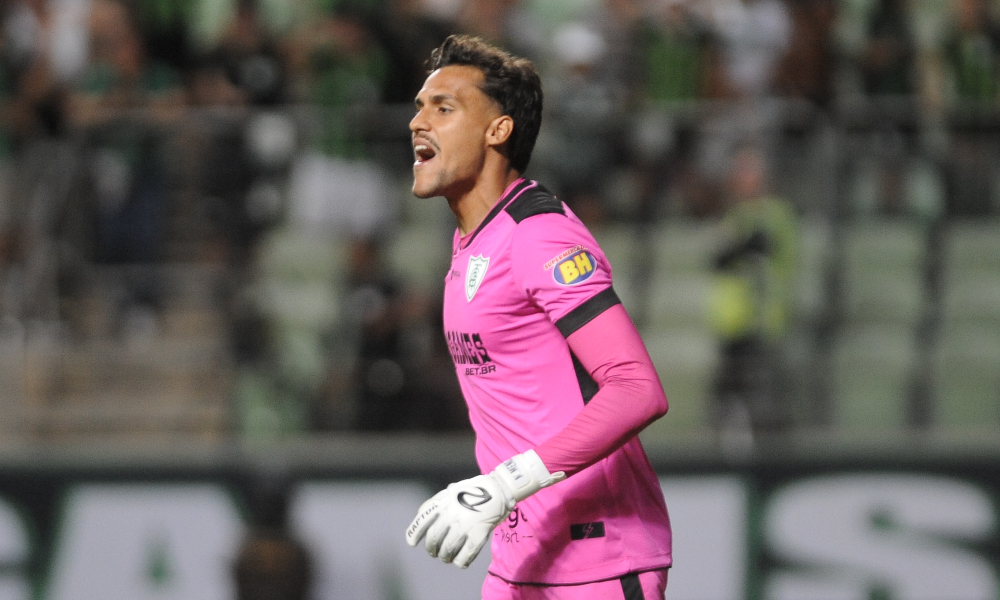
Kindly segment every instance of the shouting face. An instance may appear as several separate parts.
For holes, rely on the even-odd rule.
[[[422,198],[441,196],[451,199],[460,197],[474,187],[482,171],[488,149],[506,139],[506,135],[497,138],[498,123],[505,118],[497,104],[481,90],[484,74],[477,68],[463,65],[449,65],[432,72],[415,98],[416,114],[410,123],[415,158],[413,192],[415,196]]]

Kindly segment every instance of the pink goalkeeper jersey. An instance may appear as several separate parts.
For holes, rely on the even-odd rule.
[[[533,181],[521,179],[512,184],[473,234],[463,240],[456,231],[451,267],[444,285],[444,328],[476,436],[477,462],[485,474],[510,457],[534,448],[563,429],[596,392],[596,385],[573,357],[565,338],[617,302],[608,262],[589,231],[565,205]],[[490,573],[514,583],[575,584],[618,577],[627,573],[667,567],[671,564],[671,536],[668,516],[658,480],[637,437],[606,458],[519,503],[508,520],[494,529]]]

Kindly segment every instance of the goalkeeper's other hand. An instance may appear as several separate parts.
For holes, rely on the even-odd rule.
[[[422,538],[426,538],[425,546],[430,555],[463,568],[468,567],[489,539],[495,526],[508,517],[516,504],[539,490],[563,479],[566,475],[560,471],[551,475],[534,450],[529,450],[506,461],[489,474],[481,475],[452,484],[429,499],[419,508],[418,513],[406,531],[406,542],[414,547]]]

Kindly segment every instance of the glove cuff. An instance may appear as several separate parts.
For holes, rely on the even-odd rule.
[[[565,472],[550,473],[534,450],[529,450],[524,453],[514,456],[498,466],[493,473],[499,481],[506,485],[515,501],[521,501],[543,488],[547,487],[565,478]]]

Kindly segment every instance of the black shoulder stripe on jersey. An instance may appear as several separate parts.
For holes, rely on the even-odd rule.
[[[548,213],[565,214],[562,202],[543,186],[539,185],[534,188],[525,192],[506,207],[506,211],[517,224],[531,216]]]
[[[511,199],[514,198],[533,183],[532,181],[525,179],[507,194],[507,198],[499,200],[495,206],[490,211],[477,228],[466,244],[466,246],[472,242],[478,235],[480,231],[511,203]]]
[[[599,386],[591,376],[576,356],[571,352],[572,360],[575,372],[579,385],[584,404],[587,404],[596,394],[599,390]]]
[[[609,308],[621,302],[613,288],[610,287],[597,294],[574,309],[555,323],[557,327],[564,337],[567,337],[588,323]]]

